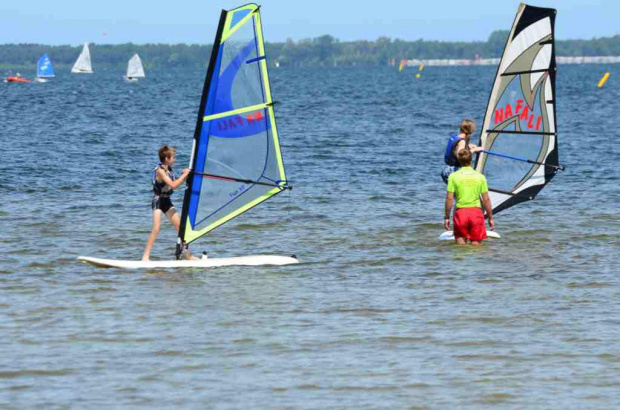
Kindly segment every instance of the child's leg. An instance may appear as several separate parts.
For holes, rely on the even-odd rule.
[[[173,225],[178,233],[180,226],[180,217],[175,208],[170,208],[166,214],[165,214],[168,219]]]
[[[151,234],[149,236],[145,250],[141,261],[148,261],[150,257],[150,253],[154,243],[158,235],[160,230],[161,222],[162,211],[158,209],[153,211],[153,226]]]

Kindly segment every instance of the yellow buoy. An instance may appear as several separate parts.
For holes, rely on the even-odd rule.
[[[420,73],[417,73],[416,76],[416,78],[420,78]]]
[[[598,84],[598,88],[600,88],[605,84],[608,79],[610,75],[610,72],[606,72],[599,82]]]
[[[402,61],[401,59],[398,70],[401,71],[403,71],[407,63],[407,60],[403,59]]]

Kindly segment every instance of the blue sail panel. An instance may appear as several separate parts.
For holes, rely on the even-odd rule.
[[[55,77],[53,66],[51,61],[47,54],[43,54],[39,59],[37,65],[37,77]]]
[[[235,26],[253,10],[250,9],[244,9],[240,10],[231,12],[233,13],[231,23],[231,27]]]

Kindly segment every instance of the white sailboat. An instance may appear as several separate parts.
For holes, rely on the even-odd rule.
[[[93,73],[90,54],[89,50],[88,43],[84,43],[82,51],[71,70],[72,73],[88,73],[92,74]]]
[[[145,74],[141,59],[137,53],[135,53],[128,62],[126,77],[125,78],[127,82],[137,82],[139,78],[144,78]]]

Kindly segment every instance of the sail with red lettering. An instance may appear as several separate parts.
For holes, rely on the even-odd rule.
[[[284,169],[271,93],[259,5],[248,4],[232,10],[222,11],[203,91],[195,133],[190,166],[192,172],[189,178],[181,215],[178,244],[186,245],[286,189],[290,189]]]
[[[510,32],[498,69],[481,129],[480,145],[485,151],[479,154],[476,163],[476,169],[487,177],[494,214],[519,203],[533,199],[563,166],[559,165],[556,123],[555,94],[556,65],[555,58],[554,26],[556,14],[555,9],[534,7],[521,4]]]

